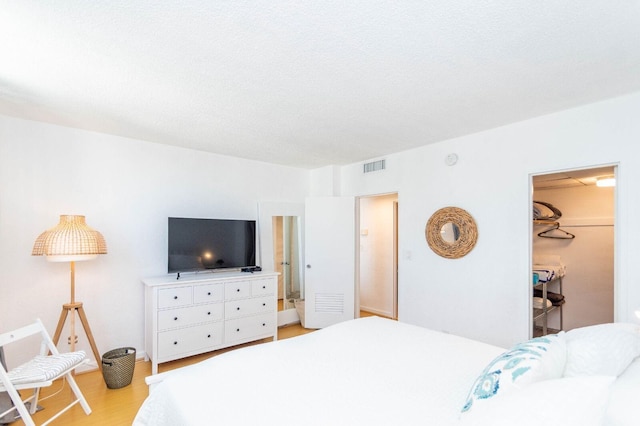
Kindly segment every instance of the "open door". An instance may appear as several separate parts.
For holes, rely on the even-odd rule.
[[[356,214],[355,213],[355,197],[314,197],[306,199],[305,212],[305,288],[306,294],[304,312],[306,328],[320,328],[354,318],[356,264],[355,237]]]

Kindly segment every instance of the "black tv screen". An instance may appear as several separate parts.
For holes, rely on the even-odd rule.
[[[168,273],[210,270],[228,268],[238,268],[256,266],[256,220],[205,219],[168,217]]]

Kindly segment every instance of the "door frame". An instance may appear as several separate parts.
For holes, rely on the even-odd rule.
[[[527,211],[528,209],[528,266],[526,282],[530,285],[525,288],[527,289],[528,321],[529,326],[528,331],[530,337],[533,337],[533,306],[530,288],[531,280],[531,273],[533,266],[533,248],[534,230],[531,224],[533,221],[533,212],[532,208],[534,195],[533,180],[535,176],[541,176],[573,171],[594,169],[606,167],[612,167],[614,176],[616,180],[616,184],[614,188],[614,198],[613,202],[614,206],[613,219],[614,226],[613,259],[613,321],[617,322],[626,317],[626,313],[621,312],[626,297],[620,287],[619,273],[620,269],[619,265],[620,259],[620,243],[621,228],[619,220],[619,205],[620,165],[619,161],[613,163],[595,164],[591,165],[571,167],[560,169],[529,173],[529,181],[528,188],[529,190]]]

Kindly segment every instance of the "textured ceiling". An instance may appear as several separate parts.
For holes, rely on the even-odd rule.
[[[640,90],[640,2],[592,0],[492,1],[481,0],[397,1],[356,0],[294,1],[38,0],[0,2],[0,114],[48,122],[161,143],[305,168],[361,161],[588,103]]]

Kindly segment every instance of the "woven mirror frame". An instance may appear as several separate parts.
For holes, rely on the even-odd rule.
[[[427,223],[425,230],[425,235],[428,245],[435,253],[444,258],[455,259],[463,257],[473,249],[477,241],[478,235],[477,227],[473,218],[468,212],[463,209],[455,207],[445,207],[436,211],[430,218]],[[454,241],[447,241],[443,236],[444,229],[448,226],[453,226],[456,230],[457,235],[455,236]]]

